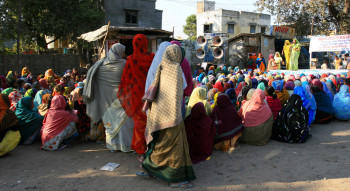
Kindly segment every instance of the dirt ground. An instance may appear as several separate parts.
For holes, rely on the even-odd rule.
[[[339,191],[350,190],[350,122],[333,122],[326,125],[315,124],[311,129],[312,138],[304,144],[289,144],[273,141],[265,146],[253,146],[241,144],[231,153],[214,152],[210,160],[193,166],[197,177],[192,183],[196,186],[191,190],[305,190],[335,190]],[[172,190],[167,183],[158,179],[136,177],[135,172],[139,171],[135,153],[110,153],[104,146],[95,143],[77,144],[60,151],[51,152],[39,150],[40,141],[30,146],[19,146],[7,156],[0,158],[0,190],[60,190],[64,191],[107,190]],[[112,172],[101,171],[100,168],[109,162],[115,162],[121,165]]]

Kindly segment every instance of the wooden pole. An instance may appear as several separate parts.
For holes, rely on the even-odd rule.
[[[104,49],[105,43],[106,40],[109,32],[110,22],[109,20],[107,27],[106,33],[103,41],[102,47],[100,51],[100,58],[102,58],[102,56],[101,55]]]
[[[174,25],[173,27],[172,36],[172,40],[174,40]]]

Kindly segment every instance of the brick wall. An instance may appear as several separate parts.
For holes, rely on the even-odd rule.
[[[71,69],[75,67],[79,69],[79,62],[80,64],[79,56],[74,54],[46,54],[44,55],[1,55],[0,58],[0,74],[7,75],[8,71],[12,70],[13,71],[17,71],[21,72],[23,67],[28,67],[31,72],[35,75],[44,74],[47,69],[53,69],[55,73],[64,73],[67,69]]]

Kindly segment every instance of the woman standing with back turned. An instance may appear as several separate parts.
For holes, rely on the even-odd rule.
[[[154,54],[147,51],[148,43],[146,36],[142,34],[139,34],[134,37],[133,42],[133,46],[134,50],[133,54],[128,57],[121,79],[121,82],[119,86],[118,95],[117,95],[123,108],[128,116],[133,118],[134,124],[134,131],[132,141],[131,149],[137,152],[139,161],[143,162],[144,158],[144,154],[146,150],[145,131],[147,118],[146,114],[142,112],[142,102],[141,100],[144,94],[147,75],[153,59],[154,58]]]
[[[157,92],[151,96],[145,95],[145,100],[150,101],[152,104],[147,116],[146,141],[148,146],[148,150],[146,154],[146,158],[142,165],[146,172],[136,173],[140,176],[152,176],[160,178],[170,183],[170,187],[181,188],[187,188],[193,186],[188,182],[196,178],[193,170],[187,141],[186,132],[181,110],[181,105],[183,96],[184,82],[182,75],[182,70],[180,64],[182,60],[182,52],[180,47],[176,45],[170,45],[166,50],[161,63],[158,68],[155,79],[150,86],[150,90],[154,90]]]

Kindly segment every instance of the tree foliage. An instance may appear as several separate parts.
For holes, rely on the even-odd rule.
[[[45,41],[45,36],[54,36],[55,40],[61,38],[67,39],[71,42],[76,42],[76,37],[80,36],[83,33],[99,28],[104,23],[103,1],[99,0],[0,0],[0,15],[1,19],[0,28],[0,43],[3,41],[15,40],[19,34],[22,44],[23,43],[30,44],[35,44],[42,48],[46,48],[49,43]],[[19,19],[20,21],[19,25],[20,27],[19,33],[17,35]]]
[[[277,22],[284,24],[294,24],[297,29],[296,32],[300,35],[306,35],[310,34],[312,26],[312,20],[314,29],[313,34],[317,34],[326,33],[332,30],[336,29],[339,34],[350,34],[350,8],[349,4],[350,0],[257,0],[255,4],[258,8],[258,11],[266,10],[272,14],[277,16]]]
[[[186,25],[183,26],[183,30],[186,35],[188,35],[190,40],[196,40],[197,36],[196,30],[197,30],[196,20],[196,16],[197,15],[193,14],[189,16],[188,16],[186,20]]]

